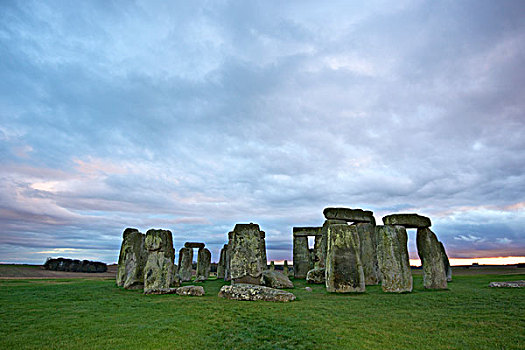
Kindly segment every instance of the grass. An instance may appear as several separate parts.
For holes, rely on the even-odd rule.
[[[525,279],[525,275],[479,275],[475,276],[457,276],[446,291],[427,291],[422,288],[421,276],[414,276],[414,293],[397,295],[383,293],[379,286],[367,287],[367,292],[359,295],[328,294],[322,285],[311,286],[314,292],[305,291],[305,280],[295,280],[296,289],[290,290],[298,297],[293,303],[243,302],[218,298],[217,294],[224,281],[210,280],[203,284],[207,295],[203,297],[187,297],[175,295],[144,295],[139,291],[129,291],[116,287],[113,280],[63,279],[58,280],[0,280],[0,349],[36,348],[89,349],[171,348],[178,349],[445,349],[525,349],[525,289],[488,289],[488,281],[496,281]]]

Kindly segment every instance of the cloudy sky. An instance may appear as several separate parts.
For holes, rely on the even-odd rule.
[[[176,251],[187,241],[204,241],[210,249],[214,260],[236,222],[256,222],[265,230],[269,259],[292,259],[292,226],[321,226],[323,207],[340,206],[373,210],[379,224],[383,215],[398,212],[416,212],[431,217],[434,231],[453,257],[525,256],[525,3],[521,1],[379,1],[358,5],[348,1],[325,3],[314,1],[203,1],[157,2],[149,1],[0,1],[0,262],[42,263],[49,255],[116,262],[124,228],[166,228],[173,232]],[[409,233],[411,256],[416,257],[414,232]]]

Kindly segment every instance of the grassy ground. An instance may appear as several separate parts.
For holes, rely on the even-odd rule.
[[[422,289],[421,276],[416,276],[414,293],[398,295],[382,293],[380,287],[367,287],[367,293],[359,295],[344,295],[328,294],[323,286],[313,286],[313,292],[306,292],[304,280],[294,280],[297,300],[291,303],[243,302],[221,299],[216,296],[224,282],[216,280],[205,281],[206,297],[186,297],[174,295],[146,296],[139,291],[128,291],[116,287],[113,280],[64,279],[46,280],[0,280],[0,349],[37,348],[85,349],[90,348],[126,349],[134,348],[213,349],[483,349],[525,349],[525,289],[488,289],[489,281],[525,279],[525,275],[493,275],[457,276],[446,291],[426,291]]]

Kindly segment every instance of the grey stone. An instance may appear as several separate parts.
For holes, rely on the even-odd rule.
[[[249,224],[236,224],[232,236],[232,242],[230,263],[231,277],[233,283],[240,283],[259,284],[262,272],[266,262],[263,263],[264,256],[263,255],[259,225],[251,223]]]
[[[417,231],[416,239],[418,254],[421,260],[423,272],[423,284],[426,289],[447,289],[447,279],[443,257],[440,244],[435,234],[428,228],[419,228]]]
[[[220,256],[219,261],[217,265],[217,278],[220,279],[224,279],[225,277],[226,266],[227,244],[225,244],[221,250],[220,252]]]
[[[321,227],[293,227],[293,236],[320,236],[322,235],[321,231]]]
[[[310,253],[308,247],[308,236],[293,236],[293,254],[294,276],[295,278],[300,279],[298,278],[304,279],[309,269],[310,263]]]
[[[447,278],[447,282],[451,282],[452,280],[452,271],[448,256],[442,242],[440,242],[439,241],[443,259],[443,263],[445,267],[446,276]]]
[[[286,260],[284,260],[283,270],[283,274],[288,277],[289,275],[289,270],[288,261]]]
[[[263,271],[261,279],[261,284],[268,287],[280,289],[287,288],[294,288],[293,284],[287,276],[278,271],[272,270]]]
[[[295,295],[289,292],[281,290],[258,285],[248,284],[235,284],[231,285],[226,285],[221,288],[218,295],[219,297],[236,300],[249,301],[262,301],[283,302],[287,302],[295,300]]]
[[[184,247],[179,250],[179,265],[178,263],[179,271],[179,277],[181,282],[191,281],[192,275],[192,267],[193,253],[193,249]]]
[[[157,292],[158,291],[165,291],[175,284],[173,280],[174,272],[174,252],[172,240],[172,233],[168,230],[159,230],[151,229],[147,231],[145,239],[145,245],[148,255],[144,271],[144,293],[148,294]]]
[[[148,288],[150,289],[145,289],[144,294],[174,294],[177,292],[178,288]]]
[[[370,223],[375,221],[373,215],[372,211],[366,211],[361,209],[337,208],[330,207],[324,209],[323,213],[326,219],[330,219],[343,220],[347,222],[366,222]]]
[[[136,229],[128,228],[124,230],[122,243],[119,257],[117,274],[116,279],[117,285],[129,289],[142,289],[144,285],[144,269],[147,257],[147,253],[144,246],[145,236]],[[78,263],[81,267],[81,262]]]
[[[224,280],[226,281],[230,281],[231,279],[231,250],[233,239],[233,232],[229,232],[228,235],[228,247],[226,251],[225,264],[226,262],[225,269],[225,275]]]
[[[431,222],[430,218],[413,213],[407,213],[403,214],[394,214],[385,216],[382,220],[385,225],[400,225],[406,228],[426,228],[431,226]]]
[[[211,262],[211,252],[206,248],[202,248],[198,250],[198,255],[196,275],[196,282],[199,281],[204,281],[208,279],[210,274]]]
[[[327,239],[326,276],[325,284],[328,292],[343,293],[365,292],[365,283],[363,269],[360,259],[360,247],[359,236],[355,225],[329,225]]]
[[[340,224],[347,225],[347,222],[344,220],[339,220],[331,219],[329,220],[325,220],[322,227],[322,235],[318,243],[317,237],[314,245],[314,249],[316,253],[314,267],[324,268],[326,264],[327,248],[328,227],[331,225],[335,225]]]
[[[260,258],[261,270],[263,271],[267,269],[267,258],[265,240],[265,233],[264,231],[260,231],[260,244],[261,260]]]
[[[377,285],[380,283],[378,262],[377,259],[377,246],[375,228],[375,224],[371,223],[359,223],[355,224],[359,236],[360,244],[360,256],[365,279],[365,285]]]
[[[271,261],[270,264],[270,270],[273,271],[275,270],[275,266],[274,261]]]
[[[525,287],[525,281],[523,280],[519,280],[521,281],[517,281],[497,282],[491,282],[489,283],[489,287],[504,288],[521,288]]]
[[[201,249],[205,247],[205,245],[204,243],[194,242],[186,242],[184,245],[184,247],[189,248],[195,249],[193,248]]]
[[[412,291],[412,277],[407,246],[407,236],[406,229],[402,226],[386,225],[382,226],[376,226],[377,246],[377,251],[378,263],[382,279],[381,283],[383,292],[390,292],[399,293]]]
[[[191,286],[186,286],[180,287],[176,289],[176,294],[184,296],[203,296],[205,293],[204,289],[202,286],[198,286],[190,285]]]
[[[310,287],[305,287],[305,291],[310,292],[312,292],[312,288]]]
[[[315,284],[325,284],[325,268],[315,268],[307,272],[306,280],[308,283]]]

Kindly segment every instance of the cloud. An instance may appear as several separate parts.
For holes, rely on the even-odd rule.
[[[291,227],[323,224],[322,208],[335,205],[372,209],[377,217],[400,211],[419,212],[432,218],[435,230],[452,256],[522,253],[525,247],[523,199],[525,195],[525,140],[523,69],[525,31],[521,23],[522,4],[514,1],[496,5],[489,2],[435,3],[406,1],[394,4],[372,2],[362,5],[343,3],[321,6],[314,3],[157,3],[51,4],[34,2],[0,4],[0,73],[3,77],[0,87],[0,181],[1,261],[23,256],[32,261],[46,258],[32,253],[53,248],[81,250],[115,262],[123,228],[130,226],[144,230],[160,226],[172,230],[178,247],[191,237],[209,244],[215,257],[235,222],[258,222],[266,232],[270,258],[291,260]]]

